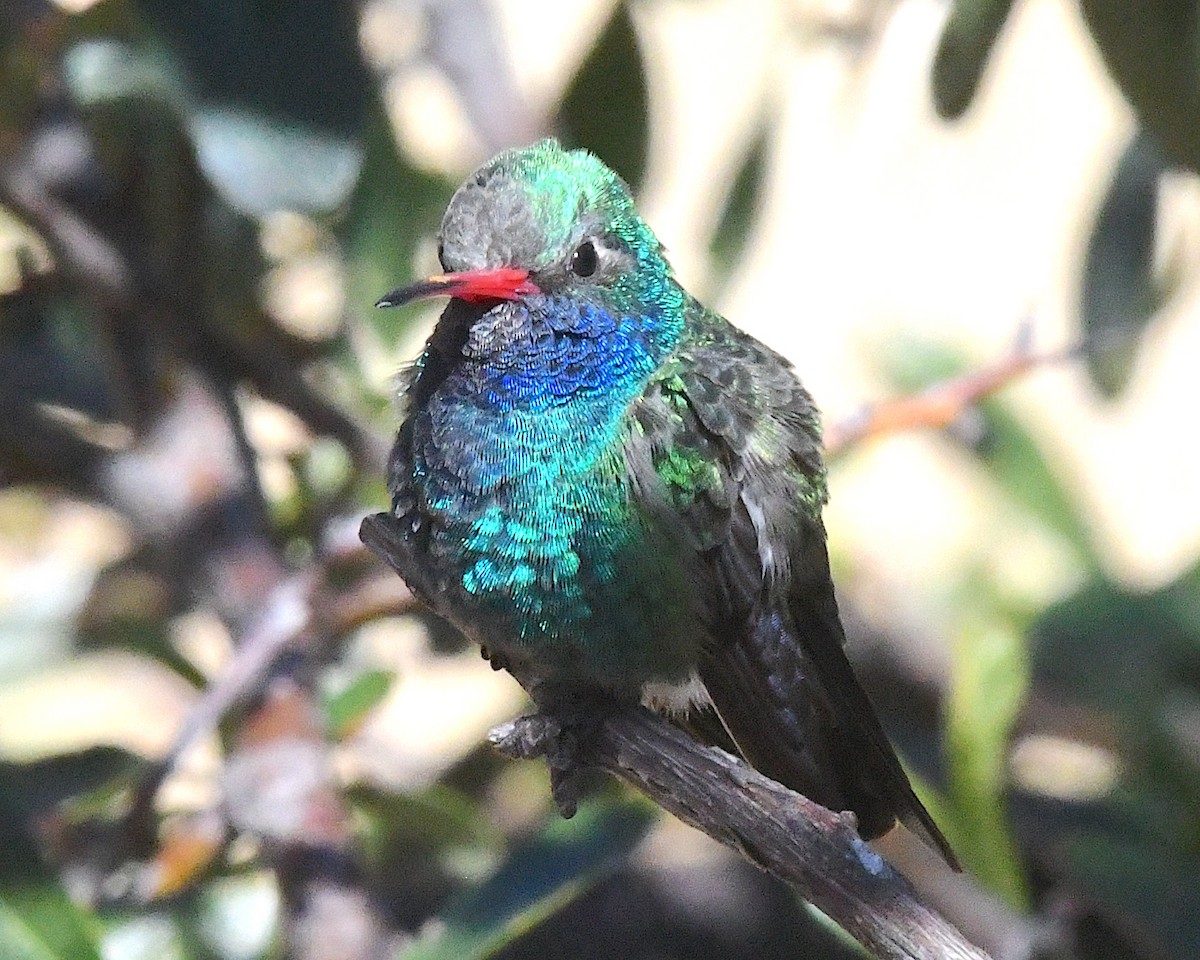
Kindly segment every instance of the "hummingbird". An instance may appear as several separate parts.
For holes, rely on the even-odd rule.
[[[401,380],[403,419],[389,460],[388,481],[403,576],[418,597],[480,645],[495,664],[518,665],[569,690],[593,691],[667,712],[697,736],[735,750],[757,770],[833,811],[853,811],[862,838],[878,837],[900,820],[957,870],[958,860],[912,787],[846,657],[821,513],[827,498],[820,415],[788,361],[689,295],[676,280],[661,243],[639,214],[627,185],[595,155],[547,140],[501,153],[474,172],[452,197],[440,228],[438,254],[443,273],[386,294],[381,308],[433,297],[450,298],[422,353]]]

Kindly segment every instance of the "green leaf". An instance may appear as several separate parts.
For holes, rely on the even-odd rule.
[[[627,5],[621,3],[570,85],[560,106],[557,127],[564,142],[571,146],[588,148],[598,155],[636,191],[642,180],[648,153],[648,99],[645,75],[635,29]]]
[[[1200,858],[1172,849],[1157,848],[1099,834],[1089,834],[1073,840],[1067,847],[1072,879],[1101,909],[1102,913],[1120,922],[1121,926],[1132,925],[1149,940],[1154,952],[1141,954],[1167,957],[1177,960],[1192,960],[1200,955],[1200,925],[1195,921],[1200,912]]]
[[[439,923],[399,955],[400,960],[481,960],[493,954],[561,909],[622,863],[657,817],[650,805],[607,799],[585,802],[571,821],[556,819],[530,841],[517,848],[488,880],[458,897],[445,910]]]
[[[1197,79],[1200,62],[1200,35],[1194,3],[1177,0],[1140,0],[1134,17],[1126,0],[1080,0],[1079,8],[1108,70],[1135,112],[1140,124],[1156,142],[1173,165],[1183,165],[1200,172],[1200,125],[1195,121],[1200,112],[1200,84]]]
[[[63,954],[57,954],[28,926],[23,922],[21,917],[0,898],[0,951],[9,960],[50,960]]]
[[[971,430],[969,440],[964,440],[962,432],[951,432],[952,436],[967,444],[986,466],[991,477],[1014,502],[1027,510],[1074,549],[1080,562],[1090,569],[1099,565],[1079,508],[1047,461],[1040,448],[1021,422],[1008,412],[998,398],[987,398],[978,405],[978,427]],[[943,345],[903,338],[889,344],[888,352],[880,358],[885,375],[897,391],[903,394],[913,394],[934,385],[963,375],[968,368],[961,357]]]
[[[442,783],[414,793],[390,793],[359,783],[349,790],[358,849],[372,889],[394,902],[410,904],[441,904],[471,881],[484,878],[494,870],[504,853],[504,838],[483,809],[467,795]],[[405,870],[397,872],[396,863],[405,863]]]
[[[1092,381],[1103,396],[1112,399],[1123,390],[1132,372],[1142,332],[1157,309],[1160,298],[1153,265],[1157,224],[1158,186],[1165,165],[1158,148],[1142,133],[1131,139],[1118,163],[1091,235],[1083,271],[1080,308],[1087,369]]]
[[[1004,803],[1008,749],[1011,732],[1028,686],[1028,669],[1024,641],[1019,631],[992,613],[971,616],[958,632],[952,648],[953,669],[947,728],[950,797],[957,811],[954,844],[967,869],[1012,905],[1025,910],[1029,902],[1016,846],[1009,829]]]
[[[383,700],[390,690],[395,677],[394,672],[385,670],[369,670],[360,674],[341,690],[323,698],[323,703],[327,728],[335,740],[348,736],[363,722],[367,714]]]
[[[945,120],[957,119],[966,111],[974,97],[996,41],[1011,12],[1013,0],[956,0],[945,24],[932,65],[931,89],[935,110]]]
[[[495,850],[500,848],[502,837],[479,806],[467,795],[443,784],[434,784],[424,790],[399,794],[385,792],[364,784],[356,784],[346,792],[355,813],[361,845],[368,859],[386,866],[393,855],[404,850],[475,846]]]
[[[7,886],[0,891],[0,955],[6,960],[100,960],[97,930],[93,921],[71,903],[57,886],[48,883],[15,887]]]
[[[1074,550],[1077,560],[1092,570],[1098,565],[1095,549],[1077,503],[1051,468],[1042,451],[1021,422],[1004,408],[998,400],[987,400],[980,405],[984,418],[984,438],[976,450],[987,466],[992,477],[1012,499],[1063,539]]]
[[[1197,566],[1166,587],[1139,593],[1109,582],[1098,573],[1073,595],[1048,608],[1032,627],[1030,648],[1034,679],[1042,697],[1080,706],[1121,735],[1116,748],[1122,760],[1119,789],[1105,799],[1105,825],[1126,842],[1135,836],[1179,849],[1200,850],[1200,770],[1195,761],[1195,718],[1200,712],[1196,681],[1200,674],[1200,572]]]
[[[1130,720],[1142,734],[1149,733],[1148,723],[1162,708],[1165,695],[1173,687],[1188,688],[1200,672],[1200,567],[1195,567],[1167,586],[1141,594],[1112,583],[1098,573],[1074,594],[1045,610],[1031,630],[1033,663],[1037,679],[1052,688]]]

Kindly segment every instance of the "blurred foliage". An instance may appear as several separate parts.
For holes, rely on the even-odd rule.
[[[640,186],[647,156],[649,115],[646,82],[636,34],[628,7],[622,4],[611,19],[564,95],[560,109],[559,132],[565,141],[585,147],[600,155],[635,190]]]
[[[634,849],[652,822],[654,812],[647,806],[618,802],[610,804],[594,801],[583,806],[571,820],[552,821],[535,836],[514,850],[491,876],[447,905],[442,914],[443,924],[411,945],[403,955],[410,960],[477,960],[489,956],[575,899],[602,875],[613,870]]]
[[[1160,282],[1155,270],[1155,244],[1158,221],[1158,185],[1164,166],[1158,146],[1144,133],[1139,132],[1129,143],[1114,172],[1108,192],[1097,215],[1084,266],[1080,308],[1081,321],[1087,344],[1085,358],[1092,381],[1105,396],[1113,399],[1128,383],[1137,354],[1138,328],[1145,325],[1164,300],[1159,291]]]
[[[1028,679],[1020,633],[1001,621],[994,607],[978,614],[979,623],[965,623],[953,649],[955,683],[950,699],[948,712],[947,749],[951,781],[949,785],[953,807],[954,843],[968,869],[1015,907],[1028,908],[1028,896],[1016,846],[1010,833],[1004,800],[1009,742],[1024,697]]]
[[[752,140],[728,195],[709,245],[717,271],[729,271],[743,254],[753,226],[762,212],[768,130],[765,125],[760,133]]]
[[[1164,301],[1162,280],[1155,264],[1158,194],[1163,174],[1176,167],[1200,172],[1200,141],[1197,133],[1200,107],[1200,7],[1188,0],[1156,0],[1139,6],[1137,17],[1119,0],[1080,0],[1079,5],[1102,57],[1135,112],[1140,126],[1115,169],[1110,189],[1096,217],[1081,282],[1080,315],[1088,371],[1099,393],[1112,400],[1126,384],[1142,331]],[[991,52],[1011,12],[1012,0],[954,0],[932,69],[931,94],[939,114],[949,121],[961,117],[972,103]]]
[[[993,48],[1013,6],[1012,0],[959,0],[953,4],[941,37],[932,67],[932,96],[938,114],[948,120],[956,119],[965,112],[976,93]]]
[[[325,711],[326,726],[333,739],[343,739],[359,728],[370,711],[384,699],[391,688],[394,675],[386,670],[367,670],[360,674],[340,689],[325,696],[323,704]]]
[[[0,250],[18,274],[0,298],[0,543],[33,559],[4,585],[0,635],[0,956],[17,960],[170,958],[591,956],[849,957],[854,951],[747,864],[706,853],[663,858],[656,813],[618,789],[605,789],[567,823],[551,812],[543,770],[449,742],[396,760],[397,741],[373,741],[372,720],[399,703],[486,669],[439,625],[425,624],[396,580],[355,549],[355,518],[386,503],[381,455],[394,424],[389,381],[421,317],[370,309],[377,297],[432,265],[438,221],[462,171],[434,170],[396,137],[389,81],[417,68],[436,73],[490,131],[537,129],[594,149],[636,187],[646,181],[655,98],[636,4],[613,3],[543,121],[517,100],[499,117],[485,92],[516,89],[503,57],[462,57],[503,35],[483,0],[394,5],[407,20],[390,66],[360,49],[361,8],[341,2],[198,4],[172,0],[101,0],[77,15],[40,0],[0,5]],[[923,793],[977,882],[961,896],[967,920],[1003,901],[1014,940],[1050,930],[1038,956],[1191,959],[1200,949],[1200,565],[1163,588],[1138,593],[1113,581],[1089,521],[1085,495],[1064,482],[1046,445],[1001,396],[961,415],[941,439],[980,478],[998,515],[1049,538],[1074,577],[1064,595],[1035,604],[984,565],[961,570],[942,586],[952,668],[946,697],[886,655],[866,666],[887,724],[919,760]],[[1199,169],[1200,21],[1195,4],[1080,0],[1098,49],[1140,121],[1096,214],[1080,276],[1079,332],[1090,382],[1110,402],[1121,399],[1145,333],[1173,293],[1157,260],[1161,180],[1170,169]],[[948,121],[970,111],[1014,5],[1006,0],[954,0],[930,68],[933,106]],[[722,280],[742,262],[773,199],[764,189],[776,114],[762,103],[705,245]],[[901,396],[968,372],[966,359],[940,344],[893,343],[883,372]],[[1035,735],[1056,749],[1041,771],[1100,757],[1091,795],[1015,777],[1014,749]],[[466,693],[443,713],[479,730],[516,707]],[[121,708],[139,697],[155,709],[156,725]],[[297,628],[293,619],[296,586],[315,615]],[[194,726],[197,736],[176,756],[169,738]],[[86,713],[102,686],[111,717]],[[447,732],[411,727],[400,736],[430,741]]]

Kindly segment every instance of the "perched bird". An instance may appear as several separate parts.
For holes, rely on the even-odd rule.
[[[445,273],[387,294],[380,307],[435,296],[451,298],[402,390],[406,411],[390,460],[388,479],[402,556],[400,572],[418,595],[502,663],[525,665],[567,689],[600,690],[617,699],[642,700],[735,747],[756,769],[829,808],[853,811],[866,839],[884,833],[898,818],[955,866],[954,854],[913,791],[846,657],[820,516],[827,492],[818,412],[787,361],[691,297],[676,281],[659,241],[638,213],[624,182],[592,154],[547,141],[502,153],[475,172],[453,196],[441,226],[439,256]]]

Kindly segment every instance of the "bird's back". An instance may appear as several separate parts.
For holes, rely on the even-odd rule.
[[[695,550],[693,570],[710,605],[698,673],[720,719],[740,751],[759,770],[830,808],[854,810],[864,837],[889,830],[897,816],[955,864],[951,850],[914,793],[844,652],[845,641],[830,574],[821,512],[826,496],[818,414],[786,360],[704,308],[691,306],[688,331],[675,355],[654,377],[633,413],[644,421],[643,451],[629,460],[655,472],[667,507],[663,520],[687,531]],[[687,462],[702,465],[689,473],[678,468]]]

